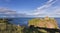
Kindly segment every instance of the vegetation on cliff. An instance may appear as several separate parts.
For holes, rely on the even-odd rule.
[[[8,22],[11,22],[9,20],[4,18],[5,19],[0,19],[0,33],[21,33],[22,32],[21,29],[22,29],[21,26],[14,25]]]
[[[17,25],[16,25],[9,23],[10,21],[9,20],[4,18],[0,19],[0,33],[48,33],[48,31],[47,31],[43,29],[38,29],[41,27],[46,28],[50,29],[48,28],[53,28],[58,29],[58,26],[55,19],[54,18],[50,18],[46,17],[47,18],[35,18],[31,20],[28,21],[28,27]],[[53,32],[51,31],[49,32],[51,33]]]
[[[34,27],[40,27],[49,28],[53,28],[58,29],[58,26],[56,20],[53,18],[49,18],[48,16],[44,18],[35,18],[31,20],[29,20],[28,26],[34,25]],[[48,32],[42,29],[40,30],[39,31],[47,33]]]
[[[39,27],[51,28],[58,28],[58,26],[56,20],[53,18],[46,17],[44,18],[35,18],[31,20],[29,20],[29,22],[28,26],[33,25],[36,27],[38,26]]]

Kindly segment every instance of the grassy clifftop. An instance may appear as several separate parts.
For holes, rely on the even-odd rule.
[[[10,21],[7,19],[0,19],[0,33],[21,33],[21,29],[22,29],[20,26],[14,25],[8,22]]]
[[[40,27],[51,28],[58,28],[58,26],[56,20],[53,18],[46,17],[44,18],[35,18],[31,20],[29,20],[29,22],[28,26],[33,25],[37,27],[37,26]]]
[[[38,29],[38,27],[51,28],[59,29],[58,28],[58,26],[56,20],[53,18],[46,17],[44,18],[35,18],[31,20],[28,21],[28,27],[17,25],[16,25],[9,23],[10,21],[9,20],[4,18],[5,19],[0,19],[0,33],[48,33],[46,30],[42,29]]]
[[[58,29],[57,21],[53,18],[46,17],[44,18],[35,18],[31,20],[29,20],[29,22],[28,26],[34,25],[34,27],[40,27],[49,28],[53,28]],[[45,33],[49,33],[48,32],[42,29],[38,30]]]

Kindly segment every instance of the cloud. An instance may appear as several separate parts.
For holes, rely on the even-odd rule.
[[[0,14],[16,14],[16,11],[8,9],[9,8],[0,8]]]
[[[42,11],[45,13],[43,13],[38,12],[41,13],[34,16],[41,17],[43,16],[43,17],[47,16],[52,17],[60,17],[60,8],[55,6],[56,7],[47,8],[49,9]]]
[[[27,12],[23,13],[25,12],[19,13],[16,12],[16,11],[5,8],[0,8],[0,14],[2,14],[6,16],[10,16],[9,17],[11,16],[14,17],[18,16],[16,17],[43,17],[47,16],[54,17],[60,17],[60,9],[58,5],[57,7],[52,5],[56,3],[55,2],[59,1],[57,0],[50,0],[48,1],[43,5],[39,7],[38,7],[34,10],[32,11],[34,12]]]
[[[19,13],[14,10],[13,10],[6,8],[0,8],[0,17],[10,17],[8,18],[13,17],[27,17],[29,16],[25,13]]]
[[[46,4],[42,6],[37,8],[37,10],[41,10],[49,7],[54,3],[56,2],[54,1],[55,2],[51,2],[54,0],[49,0]]]
[[[58,0],[50,0],[46,2],[43,6],[37,7],[38,8],[32,11],[34,12],[30,12],[26,13],[26,16],[24,15],[26,17],[43,17],[47,16],[52,17],[60,17],[60,6],[56,5],[58,6],[53,5],[55,6],[52,5],[58,3],[56,2],[60,0]]]
[[[55,14],[60,14],[60,8],[58,8],[54,10],[55,12]]]
[[[57,6],[53,6],[54,3],[55,5],[57,1],[60,1],[58,0],[50,0],[46,2],[43,6],[37,7],[38,8],[33,11],[35,12],[29,13],[28,14],[35,17],[43,17],[47,16],[54,17],[60,17],[60,9],[58,5]]]
[[[53,5],[57,0],[53,1],[55,0],[48,0],[50,1],[46,2],[46,4],[42,5],[44,6],[38,7],[35,11],[37,12],[33,13],[36,15],[41,13],[45,13],[47,9]]]

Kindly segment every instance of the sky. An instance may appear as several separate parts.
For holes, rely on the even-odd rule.
[[[5,17],[43,17],[47,16],[52,17],[60,17],[60,3],[59,5],[60,1],[60,0],[0,0],[0,17],[4,16]]]

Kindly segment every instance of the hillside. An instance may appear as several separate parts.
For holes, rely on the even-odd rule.
[[[21,29],[23,29],[18,25],[19,26],[15,25],[14,25],[10,23],[9,23],[8,19],[0,19],[0,33],[21,33]]]
[[[58,28],[57,21],[53,18],[49,18],[48,16],[44,18],[35,18],[31,20],[29,20],[29,22],[28,26],[33,25],[37,27],[37,26],[40,27],[52,28]]]
[[[48,16],[44,18],[35,18],[31,20],[27,21],[29,22],[28,25],[29,26],[34,25],[34,27],[38,27],[49,28],[53,28],[58,29],[59,28],[57,24],[57,21],[53,18],[49,18]],[[42,28],[40,31],[47,33],[47,31],[43,30]]]
[[[57,21],[53,18],[46,17],[44,18],[35,18],[31,20],[28,21],[28,27],[25,26],[15,25],[8,22],[12,22],[10,21],[9,20],[4,18],[0,19],[0,33],[47,33],[49,32],[46,30],[42,29],[38,29],[41,28],[42,27],[48,29],[49,28],[53,28],[58,29]],[[51,32],[51,33],[55,31],[48,31],[50,32]],[[39,27],[40,28],[38,28],[38,27]]]

